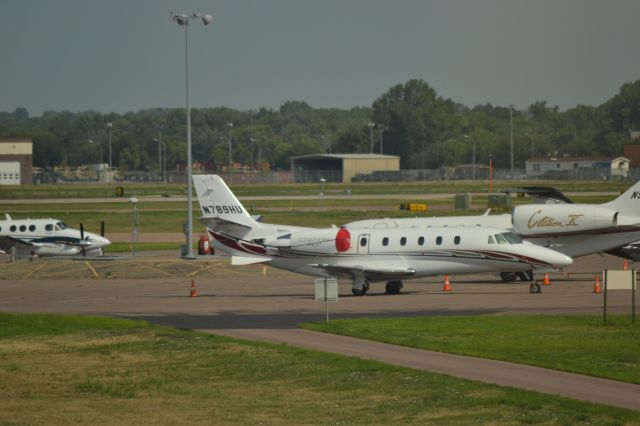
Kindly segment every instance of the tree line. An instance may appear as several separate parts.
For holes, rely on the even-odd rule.
[[[272,169],[290,169],[290,157],[318,153],[381,153],[401,156],[401,168],[416,169],[471,163],[474,144],[477,164],[487,164],[491,159],[495,167],[506,168],[510,167],[510,134],[513,121],[514,163],[516,168],[524,167],[524,161],[532,156],[621,156],[624,144],[629,143],[631,130],[640,129],[640,80],[624,84],[616,94],[599,106],[580,105],[564,111],[543,101],[534,102],[525,110],[513,110],[508,106],[480,105],[469,107],[440,96],[424,80],[411,80],[394,86],[368,106],[349,109],[313,108],[302,101],[288,101],[277,110],[264,108],[246,111],[223,108],[192,108],[192,152],[194,161],[221,166],[228,163],[230,137],[233,162],[255,167],[259,162]],[[159,170],[159,139],[166,148],[168,170],[186,161],[186,118],[184,108],[156,108],[122,114],[87,111],[78,113],[49,111],[32,118],[24,107],[11,112],[0,112],[0,137],[24,137],[34,139],[34,166],[48,168],[98,163],[102,152],[102,161],[108,164],[108,139],[111,132],[113,166],[123,170]]]

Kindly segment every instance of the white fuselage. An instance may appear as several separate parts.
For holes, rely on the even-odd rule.
[[[568,256],[543,247],[524,242],[503,230],[484,227],[361,228],[348,227],[337,229],[312,229],[291,233],[289,238],[278,237],[261,244],[232,238],[210,230],[214,246],[229,252],[236,258],[266,258],[266,262],[275,267],[312,276],[353,276],[361,273],[367,281],[380,281],[403,277],[415,277],[448,274],[458,274],[488,272],[523,271],[541,269],[549,270],[555,267],[568,265],[573,262]],[[348,247],[338,248],[339,232],[348,231]]]

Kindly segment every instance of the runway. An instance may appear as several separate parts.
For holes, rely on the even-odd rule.
[[[7,312],[105,315],[148,320],[155,323],[243,338],[288,344],[366,358],[478,380],[640,410],[640,386],[525,366],[411,349],[300,330],[297,323],[324,320],[324,304],[314,302],[311,278],[268,268],[266,278],[261,267],[231,267],[220,261],[209,267],[199,266],[198,261],[179,261],[174,258],[166,260],[179,272],[172,274],[162,269],[155,275],[150,262],[141,264],[147,277],[128,279],[126,274],[116,274],[113,266],[98,279],[78,273],[84,262],[76,262],[70,278],[33,278],[48,267],[39,261],[22,263],[26,269],[36,270],[0,280],[0,311]],[[503,284],[488,274],[452,277],[453,292],[444,294],[440,277],[405,282],[404,294],[385,296],[383,283],[374,284],[369,295],[361,298],[351,295],[349,282],[340,283],[340,300],[330,305],[330,318],[460,315],[574,314],[600,315],[602,311],[602,294],[593,294],[593,278],[598,269],[620,267],[621,260],[611,257],[591,256],[579,259],[566,271],[570,276],[552,275],[552,285],[543,287],[543,294],[528,294],[528,284],[519,283]],[[611,292],[609,296],[609,313],[616,314],[631,312],[628,292]],[[195,280],[199,297],[189,297],[191,279]],[[128,260],[122,264],[132,268],[137,266]]]

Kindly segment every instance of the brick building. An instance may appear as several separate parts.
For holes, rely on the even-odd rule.
[[[24,138],[6,138],[0,140],[0,185],[32,185],[33,144],[32,140]]]

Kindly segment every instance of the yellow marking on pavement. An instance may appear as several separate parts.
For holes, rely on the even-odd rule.
[[[92,266],[88,261],[84,261],[85,264],[89,269],[92,273],[93,275],[96,279],[100,279],[100,275],[98,273]]]
[[[22,279],[26,279],[43,268],[48,264],[48,262],[44,262],[39,265],[39,266],[32,270],[23,277]]]
[[[214,264],[210,264],[204,267],[190,273],[185,276],[188,277],[192,277],[197,275],[200,274],[200,273],[213,268],[217,266],[215,263]]]

